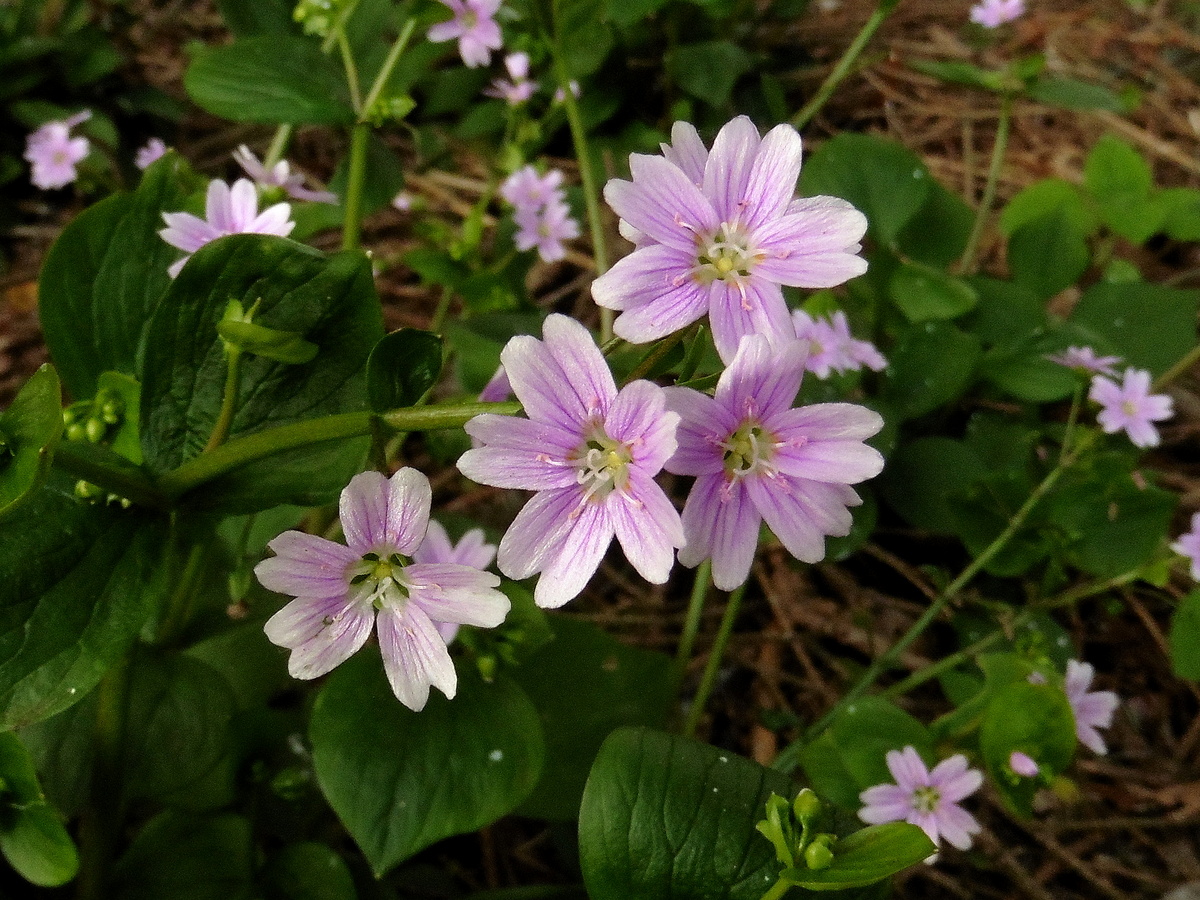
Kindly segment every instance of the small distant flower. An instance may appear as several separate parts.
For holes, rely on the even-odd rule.
[[[970,20],[984,27],[993,28],[1012,21],[1025,13],[1024,0],[983,0],[972,7],[970,14]]]
[[[1089,392],[1089,398],[1103,407],[1096,417],[1104,432],[1111,434],[1124,430],[1136,447],[1153,447],[1160,443],[1159,433],[1152,423],[1170,418],[1173,414],[1173,401],[1168,395],[1150,394],[1151,376],[1148,371],[1129,368],[1125,371],[1121,385],[1099,374],[1093,378]]]
[[[521,52],[506,55],[504,63],[509,75],[509,79],[495,79],[490,87],[483,92],[489,96],[505,100],[509,105],[516,106],[528,100],[537,89],[537,82],[528,78],[530,60],[528,54]]]
[[[1069,659],[1064,682],[1064,689],[1075,719],[1076,735],[1082,744],[1098,754],[1105,754],[1107,750],[1104,740],[1097,729],[1110,727],[1116,709],[1120,702],[1117,694],[1110,691],[1089,691],[1095,672],[1091,664]]]
[[[31,165],[31,181],[37,187],[44,190],[63,188],[77,179],[77,165],[90,151],[90,143],[84,136],[72,137],[70,133],[72,128],[89,119],[92,114],[90,110],[84,110],[64,120],[45,123],[28,136],[24,157]]]
[[[496,546],[486,542],[483,530],[479,528],[471,529],[464,534],[458,544],[452,543],[444,527],[435,520],[430,520],[425,539],[413,554],[413,562],[425,564],[451,564],[464,566],[482,571],[490,566],[496,555]],[[460,626],[454,622],[433,622],[439,632],[448,645],[456,636]]]
[[[829,319],[812,317],[802,310],[794,310],[792,315],[797,337],[809,342],[809,354],[806,361],[806,369],[821,379],[827,378],[833,370],[839,373],[859,370],[865,366],[875,371],[886,369],[887,361],[871,342],[855,339],[850,331],[846,314],[838,309]]]
[[[165,154],[168,149],[166,144],[159,137],[151,137],[144,146],[138,149],[135,155],[135,165],[142,170],[146,169]]]
[[[1086,373],[1115,376],[1114,366],[1119,365],[1123,360],[1117,356],[1099,356],[1094,349],[1088,346],[1072,346],[1061,352],[1047,355],[1046,359],[1072,369]]]
[[[453,19],[433,25],[427,34],[430,42],[440,42],[457,39],[460,56],[468,67],[473,68],[489,64],[491,51],[500,49],[503,43],[500,29],[494,18],[501,5],[501,0],[438,0],[453,12]]]
[[[579,98],[581,94],[580,83],[573,79],[569,81],[568,87],[571,93],[574,98]],[[553,102],[558,103],[565,103],[566,95],[562,86],[558,86],[553,93]]]
[[[316,191],[304,187],[304,176],[299,173],[291,173],[289,163],[285,160],[279,161],[269,170],[246,145],[240,145],[233,154],[235,160],[252,180],[261,188],[282,188],[289,197],[303,201],[337,204],[339,197],[330,191]]]
[[[970,769],[966,757],[960,753],[941,762],[930,771],[912,745],[900,751],[889,751],[886,755],[887,766],[896,783],[876,785],[860,793],[860,801],[865,804],[858,814],[863,821],[873,825],[904,820],[921,828],[936,845],[943,840],[961,850],[967,850],[972,844],[971,835],[980,831],[980,824],[957,803],[981,787],[984,778],[978,770]]]
[[[219,237],[240,233],[270,234],[285,237],[290,234],[296,223],[290,221],[291,207],[286,203],[276,204],[259,213],[257,192],[253,183],[245,179],[239,179],[231,186],[220,180],[213,180],[207,189],[205,219],[186,212],[162,213],[168,227],[159,231],[160,236],[169,244],[182,250],[189,255],[171,265],[168,271],[172,277],[176,277],[192,253]]]
[[[559,198],[564,177],[560,170],[551,169],[544,175],[539,174],[533,165],[527,165],[509,175],[501,184],[499,192],[507,202],[518,208],[537,208]]]
[[[726,364],[734,358],[742,335],[763,334],[782,347],[796,336],[780,286],[833,287],[865,272],[867,264],[858,254],[867,219],[846,201],[832,197],[798,199],[794,197],[801,164],[801,138],[792,126],[779,125],[762,138],[749,118],[741,116],[723,126],[709,152],[690,125],[675,123],[672,146],[661,156],[634,154],[630,157],[632,181],[610,180],[603,193],[624,224],[621,233],[635,236],[635,249],[592,283],[593,297],[599,305],[620,311],[614,331],[631,342],[642,343],[661,338],[707,315],[718,352]]]
[[[570,318],[555,314],[545,319],[542,341],[527,335],[512,338],[501,354],[503,366],[528,419],[484,413],[467,423],[466,432],[484,446],[465,452],[457,466],[471,480],[498,487],[536,491],[506,532],[499,546],[498,565],[504,575],[519,580],[541,572],[534,595],[539,607],[560,607],[579,593],[595,571],[615,535],[631,564],[649,583],[665,584],[674,561],[674,549],[683,544],[683,530],[675,507],[653,479],[676,448],[677,415],[666,410],[664,389],[641,379],[617,389],[612,375],[587,329]]]
[[[294,678],[311,679],[327,673],[359,650],[376,627],[388,681],[400,702],[414,711],[424,708],[432,685],[451,698],[456,694],[456,671],[437,623],[450,623],[494,627],[503,622],[511,603],[497,588],[498,577],[463,564],[409,562],[426,539],[432,493],[427,478],[413,468],[402,468],[389,479],[375,471],[357,474],[340,494],[340,517],[347,545],[297,531],[285,531],[267,545],[277,554],[254,567],[258,579],[267,589],[297,597],[267,621],[264,632],[273,643],[291,650],[288,667]]]
[[[402,189],[391,201],[392,207],[401,212],[407,212],[411,211],[414,205],[415,199],[411,192]]]
[[[512,395],[512,388],[503,365],[500,365],[477,398],[482,402],[504,402]]]
[[[1189,559],[1191,564],[1190,573],[1193,580],[1200,581],[1200,512],[1192,515],[1190,531],[1180,535],[1177,541],[1171,544],[1171,549],[1177,553]]]
[[[764,335],[745,336],[733,361],[720,377],[713,398],[684,386],[666,389],[668,408],[680,414],[679,449],[664,466],[672,473],[697,477],[681,514],[686,543],[679,553],[680,564],[691,567],[711,557],[713,584],[730,591],[747,580],[763,519],[793,556],[810,564],[825,557],[825,537],[849,535],[853,519],[848,508],[862,502],[850,485],[878,475],[884,464],[880,453],[863,442],[881,429],[884,420],[872,410],[849,403],[823,403],[792,409],[804,369],[805,344],[793,338],[791,346],[778,351]]]
[[[579,223],[572,217],[561,186],[563,179],[561,171],[551,170],[544,175],[539,175],[532,165],[526,165],[511,175],[500,185],[501,196],[514,206],[514,220],[518,227],[514,240],[518,248],[524,251],[536,248],[544,261],[551,262],[564,258],[566,252],[562,242],[578,237],[580,233]]]
[[[1009,767],[1016,775],[1027,778],[1032,778],[1037,776],[1040,772],[1040,768],[1036,761],[1026,754],[1020,751],[1014,751],[1010,754],[1009,763]]]

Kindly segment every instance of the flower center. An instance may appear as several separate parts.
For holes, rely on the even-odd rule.
[[[402,606],[408,597],[406,582],[402,574],[402,570],[409,560],[395,552],[385,557],[378,553],[372,552],[364,555],[358,562],[351,564],[347,572],[347,577],[350,585],[359,589],[358,597],[369,600],[377,611],[385,606]]]
[[[1138,408],[1134,401],[1130,400],[1126,400],[1122,402],[1121,407],[1122,411],[1128,416],[1132,417],[1136,416],[1138,412]]]
[[[915,811],[926,814],[935,812],[940,800],[940,795],[938,790],[931,786],[922,786],[914,789],[912,795],[912,806]]]
[[[624,443],[610,439],[601,427],[597,426],[587,440],[578,450],[572,460],[576,470],[576,480],[584,489],[584,500],[603,501],[615,489],[624,489],[629,482],[629,468],[632,458],[629,447]]]
[[[694,276],[703,284],[707,285],[717,280],[736,282],[749,276],[754,265],[761,259],[761,255],[754,252],[749,245],[748,237],[737,224],[722,223],[717,233],[706,240],[698,235],[698,252],[697,265],[693,271]]]
[[[772,475],[777,472],[771,461],[778,443],[774,435],[769,433],[756,421],[751,420],[744,423],[719,445],[723,451],[723,463],[726,473],[733,477],[741,477],[752,474],[765,474]]]

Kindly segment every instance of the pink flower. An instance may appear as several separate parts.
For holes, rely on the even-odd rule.
[[[862,502],[849,485],[877,475],[883,469],[883,456],[863,442],[881,429],[884,420],[874,411],[848,403],[827,403],[792,409],[803,375],[805,346],[793,338],[791,346],[777,350],[764,335],[744,337],[733,361],[720,377],[713,398],[684,387],[667,388],[667,406],[682,417],[678,432],[679,449],[664,466],[672,473],[697,477],[681,515],[686,542],[678,554],[681,565],[692,566],[711,556],[713,584],[730,591],[746,580],[756,551],[761,523],[764,519],[789,552],[805,562],[817,562],[825,555],[825,537],[847,535],[853,522],[848,507]]]
[[[375,471],[356,475],[341,493],[340,516],[347,546],[298,531],[285,531],[267,545],[277,554],[254,567],[258,579],[267,589],[297,597],[267,621],[264,632],[273,643],[291,650],[288,667],[294,678],[313,679],[330,671],[362,647],[374,627],[378,633],[385,671],[396,698],[411,710],[423,709],[432,685],[452,699],[457,685],[455,668],[436,624],[449,623],[494,627],[503,622],[511,603],[496,587],[500,581],[496,576],[462,564],[405,561],[416,553],[426,538],[431,500],[430,484],[423,474],[411,468],[402,468],[389,479]]]
[[[834,312],[829,319],[819,318],[815,319],[802,310],[794,310],[792,316],[797,337],[809,343],[809,352],[806,363],[806,370],[814,373],[818,378],[825,379],[834,371],[841,373],[859,370],[865,366],[877,372],[885,368],[888,363],[871,342],[854,339],[845,313],[839,310]]]
[[[1064,681],[1064,689],[1075,718],[1076,733],[1080,742],[1098,754],[1106,754],[1107,748],[1097,729],[1109,727],[1116,709],[1120,702],[1118,695],[1110,691],[1089,691],[1095,672],[1093,665],[1075,660],[1069,660]]]
[[[474,68],[490,63],[490,51],[502,48],[501,31],[494,18],[501,5],[501,0],[438,0],[453,12],[453,19],[433,25],[428,32],[429,40],[437,43],[457,38],[459,53],[466,66]]]
[[[501,184],[499,192],[506,201],[519,209],[524,208],[535,209],[560,198],[562,194],[560,189],[564,179],[563,173],[556,169],[551,169],[544,175],[540,175],[532,165],[526,165],[509,175]]]
[[[412,210],[414,205],[415,199],[413,194],[406,190],[402,190],[392,199],[391,203],[392,207],[401,212],[408,212]]]
[[[1046,359],[1081,372],[1114,376],[1115,372],[1113,367],[1121,363],[1121,358],[1117,356],[1099,356],[1093,348],[1086,346],[1072,346],[1061,352],[1047,355]]]
[[[947,843],[961,850],[967,850],[972,844],[971,835],[980,831],[980,824],[957,803],[975,792],[984,780],[979,770],[969,769],[966,757],[960,753],[942,761],[930,772],[914,747],[910,745],[899,751],[889,751],[886,755],[887,766],[896,783],[876,785],[860,793],[860,800],[865,804],[858,814],[860,819],[870,824],[904,821],[919,826],[936,845],[944,838]]]
[[[478,528],[467,531],[456,546],[452,543],[444,527],[435,520],[430,520],[425,539],[413,554],[413,562],[425,564],[451,564],[464,566],[482,571],[490,566],[496,555],[496,546],[486,542],[483,530]],[[460,627],[456,622],[435,622],[436,629],[448,645],[453,641]]]
[[[1040,772],[1040,768],[1036,761],[1028,755],[1020,751],[1014,751],[1010,754],[1009,763],[1009,767],[1016,775],[1027,778],[1032,778],[1037,776]]]
[[[1014,20],[1025,13],[1024,0],[982,0],[970,10],[970,20],[987,28],[994,28],[1000,25]]]
[[[793,198],[801,162],[801,140],[794,128],[780,124],[762,139],[750,119],[742,115],[722,127],[709,153],[690,124],[677,123],[664,156],[630,155],[632,181],[612,180],[605,186],[605,199],[623,220],[622,234],[636,236],[635,250],[593,282],[593,297],[600,306],[622,311],[615,324],[616,334],[635,343],[648,342],[678,330],[707,314],[718,351],[726,364],[735,356],[741,336],[761,333],[782,347],[796,337],[780,285],[814,288],[834,286],[865,272],[866,264],[857,254],[867,225],[865,217],[846,202],[834,197]]]
[[[71,137],[70,130],[90,118],[91,110],[84,110],[64,120],[45,123],[28,136],[24,157],[31,165],[31,181],[37,187],[44,190],[63,188],[77,179],[76,165],[89,153],[90,143],[85,137]]]
[[[618,391],[611,373],[587,329],[570,318],[555,314],[545,319],[542,341],[529,336],[514,337],[500,354],[503,366],[528,418],[483,414],[466,423],[466,432],[484,446],[467,451],[457,463],[461,472],[478,483],[537,492],[518,514],[499,544],[498,565],[503,574],[518,581],[541,571],[534,597],[539,607],[560,607],[579,593],[595,571],[615,535],[631,564],[648,581],[661,585],[667,578],[684,535],[677,511],[653,479],[676,448],[677,414],[666,411],[664,389],[645,380],[634,381]]]
[[[1193,579],[1200,581],[1200,513],[1194,513],[1191,520],[1191,530],[1181,535],[1171,546],[1172,550],[1190,560],[1190,574]]]
[[[295,224],[290,219],[291,207],[286,203],[276,204],[259,213],[257,192],[253,183],[240,178],[231,187],[223,181],[213,180],[209,185],[206,198],[206,211],[204,220],[187,212],[164,213],[163,218],[167,227],[159,231],[160,236],[169,244],[182,250],[189,255],[171,265],[168,271],[172,277],[176,277],[192,253],[219,237],[240,233],[270,234],[285,237],[290,234]]]
[[[514,220],[519,229],[513,239],[518,249],[525,251],[536,248],[544,261],[551,262],[562,259],[565,255],[564,241],[578,237],[580,233],[579,223],[571,216],[562,188],[563,176],[559,170],[551,170],[542,176],[530,165],[526,165],[505,179],[500,188],[501,196],[514,206]]]
[[[164,155],[168,149],[165,143],[159,137],[151,137],[144,146],[138,149],[135,155],[135,164],[141,170],[145,170]]]
[[[1152,447],[1160,444],[1160,437],[1152,422],[1168,419],[1173,415],[1173,401],[1168,395],[1150,394],[1151,377],[1148,371],[1129,368],[1125,371],[1121,386],[1103,375],[1096,375],[1092,380],[1088,397],[1103,407],[1096,417],[1104,432],[1112,434],[1123,429],[1136,447]]]
[[[511,79],[495,79],[489,88],[485,89],[484,94],[504,100],[511,106],[516,106],[528,100],[536,90],[538,84],[528,78],[530,60],[528,54],[521,52],[509,54],[505,57],[505,66]]]
[[[240,145],[232,155],[249,177],[261,188],[281,188],[290,197],[296,200],[334,204],[338,202],[337,194],[327,191],[315,191],[304,187],[304,176],[299,173],[291,173],[289,163],[285,160],[278,161],[270,170],[244,145]]]

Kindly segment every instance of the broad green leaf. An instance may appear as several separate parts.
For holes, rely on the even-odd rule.
[[[351,874],[343,859],[327,846],[312,841],[287,846],[269,860],[263,875],[266,885],[266,900],[356,900],[357,894]]]
[[[1065,349],[1058,334],[1040,327],[1016,341],[1008,342],[985,353],[980,366],[980,374],[998,388],[1019,399],[1035,403],[1055,401],[1071,396],[1079,382],[1077,373],[1047,358],[1049,354]]]
[[[334,672],[318,695],[310,723],[314,769],[325,796],[379,877],[425,847],[449,836],[475,831],[515,809],[535,787],[542,764],[544,745],[536,710],[522,690],[502,675],[489,685],[467,671],[460,671],[457,697],[450,701],[435,690],[422,712],[410,712],[395,698],[384,675],[378,655],[362,652]]]
[[[1047,326],[1048,321],[1044,303],[1031,291],[1013,282],[980,276],[975,276],[969,281],[980,296],[980,302],[961,324],[985,343],[1005,346]]]
[[[292,15],[295,5],[289,0],[256,0],[252,3],[246,3],[241,0],[218,0],[218,6],[230,31],[238,36],[289,34],[294,35],[300,30]]]
[[[376,413],[414,405],[435,385],[442,370],[443,352],[443,341],[438,335],[417,329],[403,328],[385,336],[372,349],[367,364],[367,387],[370,406]]]
[[[0,800],[0,851],[8,862],[24,879],[40,887],[56,887],[70,881],[78,871],[78,853],[57,812],[48,805],[39,785],[33,761],[18,737],[10,732],[0,732],[0,774],[4,787],[3,796]]]
[[[586,786],[579,821],[580,861],[591,900],[707,900],[711,898],[759,900],[777,879],[779,867],[771,844],[755,831],[771,792],[790,798],[796,791],[785,776],[717,747],[643,728],[616,730],[601,747]]]
[[[166,587],[161,558],[166,524],[133,510],[85,505],[45,487],[5,524],[5,538],[0,544],[0,569],[6,576],[0,583],[0,728],[13,728],[47,718],[79,701],[124,656],[150,614],[159,592]]]
[[[928,436],[905,442],[889,460],[879,482],[882,495],[892,507],[914,526],[936,533],[953,533],[954,519],[949,504],[949,497],[964,492],[986,473],[986,466],[973,450],[960,441],[940,436]]]
[[[614,40],[611,28],[600,19],[603,7],[594,0],[557,0],[554,11],[555,37],[569,77],[580,78],[592,74],[599,69],[613,46]]]
[[[1174,672],[1178,677],[1200,680],[1200,591],[1194,590],[1180,600],[1172,615],[1169,634],[1170,655]]]
[[[165,473],[200,454],[215,427],[222,403],[228,367],[224,343],[216,331],[232,298],[248,309],[258,303],[254,321],[266,327],[298,334],[320,348],[315,358],[306,364],[286,364],[255,355],[241,356],[237,399],[229,434],[230,440],[275,426],[331,414],[363,410],[366,406],[365,363],[371,347],[382,337],[381,315],[367,257],[354,251],[327,256],[282,237],[234,234],[203,247],[186,264],[147,327],[146,351],[143,356],[141,441],[148,468]],[[312,505],[333,499],[357,469],[365,452],[365,441],[355,440],[303,448],[250,465],[204,487],[203,503],[239,513],[283,504]]]
[[[1008,806],[1021,816],[1032,815],[1032,798],[1038,784],[1034,779],[1015,777],[1009,768],[1009,760],[1014,751],[1025,753],[1037,763],[1045,775],[1051,777],[1064,771],[1073,756],[1076,740],[1073,712],[1063,690],[1056,686],[1018,681],[998,690],[991,696],[984,713],[979,735],[980,750],[988,773]]]
[[[893,301],[910,322],[916,323],[932,320],[953,319],[971,310],[979,300],[978,294],[968,282],[948,274],[936,268],[912,263],[903,263],[893,274],[889,283],[889,293]]]
[[[897,236],[896,245],[900,252],[911,260],[931,266],[944,268],[960,258],[965,249],[974,220],[974,213],[958,195],[951,192],[931,177],[927,196],[924,203]]]
[[[551,619],[556,638],[513,670],[513,678],[523,687],[537,709],[546,739],[546,756],[540,780],[532,795],[520,806],[519,813],[539,818],[573,820],[578,817],[579,805],[591,766],[602,743],[617,727],[642,725],[662,728],[673,699],[670,658],[662,654],[627,646],[590,624],[561,617]]]
[[[1071,78],[1043,75],[1030,85],[1028,92],[1031,99],[1050,105],[1071,109],[1084,110],[1100,110],[1118,113],[1129,112],[1130,103],[1125,99],[1104,86]]]
[[[63,430],[61,389],[55,368],[45,363],[22,387],[10,406],[0,416],[0,521],[15,509],[20,501],[27,498],[43,484],[49,473],[55,448]]]
[[[249,900],[258,896],[253,887],[253,842],[250,823],[240,816],[229,813],[210,816],[198,816],[168,811],[152,819],[141,831],[115,868],[113,896],[117,900]]]
[[[76,399],[91,398],[97,391],[99,374],[111,370],[135,376],[139,343],[148,319],[171,282],[166,270],[180,255],[156,233],[163,226],[162,213],[183,209],[185,194],[183,183],[190,178],[180,158],[172,152],[145,171],[139,188],[133,194],[116,194],[87,209],[65,228],[48,254],[41,274],[39,311],[47,345],[67,392]]]
[[[949,498],[953,529],[974,557],[982,554],[1010,525],[1013,517],[1032,492],[1034,485],[1025,466],[988,473],[964,491]],[[1047,555],[1050,549],[1049,541],[1039,526],[1043,518],[1036,508],[1030,519],[987,562],[984,571],[1003,577],[1012,577],[1023,573]]]
[[[890,823],[866,827],[838,840],[832,845],[833,861],[830,867],[818,870],[804,869],[788,869],[781,874],[786,880],[808,890],[817,891],[841,890],[873,884],[922,861],[937,851],[937,847],[919,827],[905,823]]]
[[[315,40],[283,34],[266,34],[241,38],[228,45],[196,49],[184,77],[184,85],[195,102],[209,113],[234,121],[270,124],[295,124],[345,125],[353,123],[355,117],[344,78],[339,68],[331,58],[322,53]]]
[[[1187,241],[1200,241],[1200,191],[1190,188],[1168,188],[1160,191],[1158,195],[1159,201],[1165,208],[1163,231],[1174,240]]]
[[[895,244],[900,233],[922,208],[929,196],[932,179],[923,162],[908,149],[897,143],[866,135],[843,133],[822,145],[805,164],[801,172],[800,189],[803,196],[832,195],[846,199],[866,215],[872,235],[887,247]]]
[[[907,328],[889,354],[889,366],[882,396],[903,420],[925,415],[962,395],[974,380],[976,366],[980,356],[979,339],[946,323],[929,322]]]
[[[656,13],[667,4],[668,0],[605,0],[605,14],[607,19],[619,26],[626,27],[635,24]]]
[[[1036,182],[1018,192],[1005,206],[999,220],[1000,230],[1009,237],[1020,227],[1035,220],[1044,215],[1061,211],[1065,213],[1074,228],[1090,236],[1097,226],[1096,211],[1079,187],[1072,183],[1059,178],[1047,178]]]
[[[1153,175],[1148,163],[1132,146],[1112,135],[1103,135],[1088,155],[1084,169],[1085,186],[1093,197],[1100,201],[1102,209],[1115,202],[1148,196],[1153,188]]]
[[[1088,268],[1090,256],[1085,233],[1072,215],[1060,207],[1054,211],[1041,215],[1022,224],[1013,231],[1008,242],[1007,257],[1013,280],[1044,300],[1075,284]]]
[[[1101,282],[1086,290],[1072,313],[1070,321],[1099,335],[1132,367],[1146,369],[1157,375],[1166,371],[1192,349],[1197,341],[1196,316],[1200,295],[1199,291],[1175,289],[1147,283],[1105,283]]]
[[[715,40],[678,46],[668,58],[668,73],[684,91],[714,107],[722,107],[727,103],[738,79],[753,67],[753,59],[749,53],[733,42]]]

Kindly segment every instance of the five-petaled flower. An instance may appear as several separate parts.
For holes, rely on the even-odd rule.
[[[616,334],[636,343],[648,342],[674,332],[708,314],[716,347],[723,361],[731,361],[743,335],[764,334],[780,347],[796,339],[782,291],[782,284],[808,288],[832,287],[863,273],[867,263],[857,254],[867,226],[865,217],[845,201],[834,197],[794,198],[801,162],[801,138],[792,126],[779,125],[762,138],[749,118],[741,116],[723,126],[709,153],[690,124],[675,123],[672,145],[663,147],[664,156],[630,155],[631,181],[611,180],[603,190],[606,200],[622,219],[622,234],[634,240],[637,248],[592,283],[593,297],[600,306],[622,311],[615,323]]]
[[[668,407],[679,414],[678,449],[665,466],[669,472],[696,477],[682,515],[686,543],[679,553],[679,563],[689,567],[711,557],[713,584],[728,591],[744,582],[750,571],[763,519],[791,554],[807,563],[824,558],[826,536],[845,536],[853,523],[848,507],[862,502],[850,485],[877,475],[883,468],[882,454],[863,442],[881,429],[884,420],[874,411],[850,403],[828,403],[792,408],[803,376],[806,346],[794,338],[789,346],[778,350],[763,336],[744,337],[733,361],[719,378],[713,398],[687,387],[666,388]]]
[[[1097,728],[1109,728],[1119,702],[1119,696],[1111,691],[1089,691],[1095,672],[1091,664],[1075,660],[1068,660],[1064,682],[1064,690],[1074,715],[1077,739],[1085,746],[1099,754],[1104,754],[1108,751],[1104,741]]]
[[[1001,25],[1012,21],[1024,14],[1025,10],[1024,0],[982,0],[970,9],[970,21],[988,28],[995,28]]]
[[[1168,395],[1150,394],[1151,376],[1148,371],[1130,368],[1125,370],[1121,385],[1102,375],[1096,375],[1092,380],[1088,397],[1103,407],[1097,415],[1097,420],[1104,432],[1111,434],[1124,430],[1133,444],[1141,448],[1157,446],[1160,442],[1159,432],[1152,423],[1171,418],[1173,414],[1173,401]]]
[[[510,106],[516,106],[530,99],[537,89],[537,82],[529,79],[530,57],[522,51],[505,55],[504,65],[509,75],[509,79],[496,78],[484,91],[486,95],[505,100]]]
[[[464,64],[473,68],[489,64],[491,50],[499,50],[502,46],[502,33],[494,18],[501,6],[501,0],[438,0],[453,12],[453,19],[435,24],[429,29],[428,37],[431,42],[440,42],[457,39],[459,52]]]
[[[426,476],[411,468],[402,468],[389,479],[375,471],[357,474],[341,493],[339,513],[347,545],[297,531],[285,531],[267,545],[277,554],[254,567],[259,581],[270,590],[297,597],[267,621],[264,632],[273,643],[291,650],[288,669],[295,678],[312,679],[329,672],[363,646],[374,626],[377,630],[386,675],[397,698],[408,708],[421,710],[433,685],[451,698],[456,694],[456,672],[438,623],[448,623],[495,627],[505,619],[511,603],[497,588],[498,577],[467,565],[411,561],[427,535],[432,492]]]
[[[279,160],[270,169],[245,145],[241,145],[232,153],[235,160],[252,180],[261,188],[281,188],[287,196],[297,200],[332,204],[338,202],[338,196],[330,191],[314,190],[304,187],[304,174],[291,172],[290,165],[287,160]]]
[[[1052,354],[1047,354],[1046,359],[1082,373],[1099,374],[1111,376],[1115,375],[1114,367],[1123,361],[1119,356],[1100,356],[1091,346],[1070,346],[1065,350]]]
[[[239,179],[231,186],[220,180],[213,180],[209,185],[206,197],[206,214],[204,220],[187,212],[165,213],[161,214],[167,226],[159,231],[159,235],[169,244],[182,250],[188,255],[170,266],[168,270],[172,277],[176,277],[191,254],[220,237],[241,233],[269,234],[284,237],[290,234],[295,224],[290,220],[291,208],[288,203],[278,203],[259,213],[257,192],[253,183],[245,179]]]
[[[914,747],[910,745],[899,751],[888,751],[885,762],[896,784],[880,784],[864,790],[859,797],[864,806],[858,813],[860,819],[870,824],[905,821],[921,828],[936,845],[943,840],[961,850],[967,850],[972,842],[971,835],[981,830],[979,823],[957,803],[981,787],[984,778],[978,770],[970,769],[966,757],[958,754],[940,762],[930,771]]]
[[[24,157],[31,165],[31,181],[37,187],[45,190],[61,188],[75,181],[77,176],[76,166],[89,152],[90,144],[86,137],[72,137],[70,133],[72,128],[89,119],[92,114],[90,110],[84,110],[64,120],[45,123],[28,136]]]
[[[805,369],[821,379],[828,378],[832,371],[842,373],[859,370],[865,366],[875,371],[880,371],[887,367],[887,361],[871,342],[853,338],[845,312],[838,310],[827,317],[813,317],[802,310],[794,310],[792,315],[797,337],[810,343]]]
[[[534,597],[539,606],[557,608],[578,595],[596,569],[615,535],[634,568],[651,583],[665,583],[674,561],[674,550],[684,542],[678,513],[654,478],[676,447],[677,415],[666,410],[664,389],[645,380],[635,381],[618,390],[604,359],[587,330],[574,320],[555,314],[545,319],[542,341],[527,335],[513,338],[501,353],[503,367],[528,419],[486,413],[467,422],[466,432],[483,446],[467,451],[458,461],[459,470],[476,482],[507,488],[537,491],[516,517],[499,544],[498,566],[508,577],[521,580],[541,571]]]

